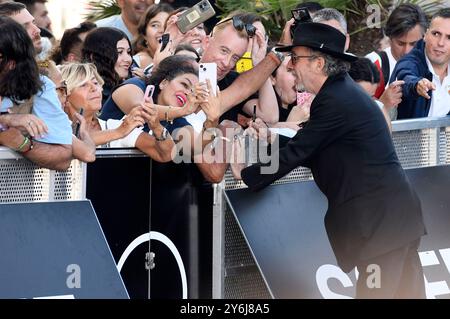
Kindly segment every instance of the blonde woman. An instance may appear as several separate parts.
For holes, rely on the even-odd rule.
[[[67,86],[67,100],[64,108],[70,119],[74,119],[75,115],[83,108],[83,116],[86,121],[88,130],[96,145],[108,145],[111,147],[136,147],[157,161],[166,162],[171,160],[171,151],[174,144],[172,138],[166,132],[157,119],[157,110],[151,103],[142,103],[126,116],[118,120],[110,120],[104,121],[98,118],[97,115],[101,108],[103,80],[98,73],[94,64],[90,63],[71,63],[61,67],[62,76]],[[151,135],[141,128],[146,124],[151,130]]]

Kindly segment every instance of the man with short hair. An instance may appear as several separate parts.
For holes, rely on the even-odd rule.
[[[95,22],[98,27],[112,27],[117,28],[123,31],[128,37],[131,42],[136,38],[138,34],[138,27],[139,21],[142,16],[150,5],[154,4],[154,0],[117,0],[117,4],[121,10],[121,14],[102,19]]]
[[[350,67],[349,62],[357,58],[345,52],[346,37],[337,29],[321,23],[305,23],[295,30],[293,45],[278,49],[282,51],[291,51],[291,59],[287,68],[295,70],[298,85],[300,81],[307,91],[316,95],[311,105],[309,122],[278,152],[279,164],[276,173],[265,172],[262,164],[256,164],[243,169],[240,173],[244,182],[254,191],[262,189],[299,166],[309,167],[319,188],[328,198],[328,210],[325,217],[325,224],[328,236],[339,265],[344,272],[349,272],[356,266],[359,272],[356,298],[425,298],[425,291],[423,274],[417,250],[420,239],[425,231],[420,202],[400,164],[384,117],[369,95],[352,80],[347,72]],[[372,267],[378,264],[380,285],[371,285]],[[271,170],[275,164],[269,163]]]
[[[403,87],[403,99],[398,108],[398,118],[403,119],[423,117],[436,117],[448,115],[450,111],[450,77],[449,73],[450,65],[450,8],[444,8],[433,15],[430,25],[425,35],[424,39],[419,41],[411,52],[399,60],[391,77],[406,81]]]
[[[396,79],[391,77],[397,62],[404,56],[410,52],[418,41],[423,38],[428,23],[426,15],[420,7],[416,5],[408,3],[404,3],[395,8],[389,16],[384,29],[384,34],[389,38],[390,46],[380,52],[372,52],[366,56],[377,66],[382,76],[380,83],[375,94],[375,98],[380,98],[388,84]]]
[[[312,16],[313,23],[314,22],[326,24],[333,27],[338,30],[346,36],[345,51],[347,51],[349,47],[350,43],[350,36],[347,30],[347,22],[343,14],[337,10],[333,8],[324,8],[314,13]]]
[[[50,31],[52,31],[52,23],[50,18],[48,14],[49,13],[46,6],[47,0],[16,0],[16,2],[19,2],[25,4],[29,12],[35,19],[35,24],[40,28],[46,29]]]
[[[278,121],[278,109],[275,96],[271,86],[272,94],[263,91],[259,93],[265,94],[265,102],[261,101],[255,96],[249,97],[263,86],[271,73],[259,73],[253,69],[259,70],[258,64],[266,57],[267,45],[265,41],[264,34],[252,24],[246,24],[241,20],[242,14],[229,17],[219,22],[214,28],[211,34],[203,39],[203,54],[200,63],[204,63],[213,62],[217,64],[217,74],[218,86],[222,92],[221,97],[221,103],[222,113],[221,120],[227,119],[238,122],[238,114],[242,111],[249,115],[253,115],[253,101],[256,106],[257,116],[267,122],[272,123]],[[243,56],[247,49],[250,38],[256,49],[252,54],[253,63],[256,67],[240,75],[236,72],[234,72],[237,61]],[[242,99],[234,98],[237,89],[242,92],[248,92]],[[247,79],[245,86],[233,83],[242,77]],[[237,30],[235,24],[241,24],[243,29]]]
[[[7,2],[0,5],[0,16],[6,16],[10,17],[20,24],[25,28],[33,43],[34,48],[37,56],[42,50],[42,42],[40,34],[40,30],[37,26],[34,18],[29,12],[24,4],[17,2]]]

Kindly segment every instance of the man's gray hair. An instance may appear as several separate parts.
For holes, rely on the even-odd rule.
[[[314,22],[320,23],[324,21],[335,20],[337,21],[343,30],[346,35],[347,31],[347,23],[345,18],[344,15],[337,10],[333,8],[325,8],[315,12],[312,16],[313,23]]]
[[[350,70],[350,63],[322,52],[320,51],[311,50],[311,54],[315,56],[323,57],[325,61],[325,64],[323,70],[325,74],[329,77],[340,73],[347,72]]]

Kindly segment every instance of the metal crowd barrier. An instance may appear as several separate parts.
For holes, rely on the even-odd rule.
[[[214,184],[213,212],[212,283],[212,298],[270,298],[270,294],[257,267],[242,233],[224,197],[224,190],[237,189],[245,187],[243,183],[234,179],[228,171],[223,181],[219,184]],[[86,198],[86,164],[73,160],[69,169],[61,172],[40,168],[9,149],[0,146],[0,203],[18,203],[52,201],[81,200]],[[450,117],[397,121],[393,122],[393,138],[398,156],[404,168],[413,168],[446,165],[450,163]],[[299,167],[288,175],[275,183],[289,183],[309,180],[313,179],[308,168]],[[98,157],[125,157],[146,156],[136,150],[109,150],[99,149],[97,153]]]
[[[87,164],[74,159],[67,171],[55,171],[39,167],[8,148],[0,146],[0,203],[16,203],[79,200],[86,199],[86,180]],[[136,149],[98,149],[96,153],[98,158],[113,157],[126,157],[147,156]]]
[[[222,183],[215,185],[213,215],[213,298],[228,299],[251,298],[271,298],[270,293],[262,277],[239,226],[226,201],[224,193],[227,190],[238,189],[246,187],[242,181],[235,180],[229,170]],[[407,169],[450,164],[450,117],[443,118],[431,118],[396,121],[392,122],[393,130],[392,135],[397,154],[404,168]],[[282,184],[312,180],[312,175],[309,169],[303,167],[299,167],[283,178],[279,180],[274,184]]]
[[[86,198],[86,164],[74,159],[67,171],[57,171],[41,168],[10,149],[4,147],[0,147],[0,203],[15,203],[38,202],[60,201],[73,200],[81,200]]]

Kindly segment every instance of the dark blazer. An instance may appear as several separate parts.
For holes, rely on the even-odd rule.
[[[425,52],[425,41],[419,40],[411,52],[398,61],[391,77],[391,82],[395,81],[395,79],[406,81],[402,88],[402,101],[398,106],[398,114],[397,119],[409,119],[414,118],[427,117],[431,106],[432,95],[432,91],[427,92],[431,98],[427,99],[417,94],[416,87],[419,80],[426,78],[432,82],[432,74],[429,69],[426,61]]]
[[[250,166],[242,171],[243,181],[253,190],[260,190],[299,166],[310,167],[316,183],[328,200],[328,209],[325,219],[326,230],[339,265],[346,272],[351,271],[359,261],[375,257],[403,246],[425,234],[420,202],[409,182],[398,160],[387,125],[380,109],[372,100],[346,73],[329,77],[312,103],[309,122],[297,134],[279,153],[279,168],[276,173],[268,175],[260,173],[261,164]]]

